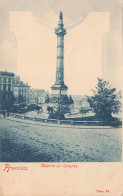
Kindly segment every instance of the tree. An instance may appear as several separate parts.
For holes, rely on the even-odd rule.
[[[50,101],[49,97],[49,93],[47,91],[45,99],[45,103],[49,103]]]
[[[22,93],[22,95],[20,94],[19,94],[18,99],[18,103],[23,103],[21,102],[25,101]]]
[[[81,109],[79,110],[82,115],[82,119],[85,113],[86,116],[86,112],[87,113],[91,110],[89,108],[83,107],[81,105]]]
[[[50,113],[49,118],[51,119],[55,119],[64,120],[65,118],[65,114],[70,112],[69,104],[67,104],[65,99],[63,98],[65,97],[60,96],[57,101],[57,103],[55,107],[54,108],[52,113]]]
[[[69,103],[70,104],[74,104],[74,102],[71,95],[70,95],[68,99]]]
[[[2,112],[4,116],[5,112],[6,111],[9,116],[9,112],[12,111],[15,100],[16,100],[13,94],[13,92],[9,91],[0,91],[0,109]]]
[[[112,113],[118,113],[120,111],[121,103],[120,101],[121,97],[121,91],[117,92],[116,93],[116,88],[112,88],[110,84],[110,83],[98,78],[98,83],[96,87],[96,90],[92,90],[94,94],[95,95],[91,97],[87,97],[87,99],[89,103],[91,108],[92,108],[95,115],[98,119],[107,120],[111,119],[112,117]]]

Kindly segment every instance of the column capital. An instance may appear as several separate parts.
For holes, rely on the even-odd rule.
[[[66,30],[67,29],[63,28],[64,27],[63,20],[63,15],[61,11],[60,12],[59,19],[58,26],[55,30],[55,34],[58,36],[64,36],[66,34]]]
[[[58,27],[58,28],[55,29],[55,33],[56,35],[61,37],[65,35],[66,33],[67,35],[66,29]]]

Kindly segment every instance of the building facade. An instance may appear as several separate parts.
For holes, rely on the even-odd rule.
[[[14,73],[9,72],[5,71],[6,72],[0,71],[0,90],[5,91],[13,91],[13,87]]]
[[[55,84],[51,87],[52,91],[52,97],[57,97],[62,95],[63,96],[67,96],[67,91],[68,87],[64,84],[64,35],[66,35],[66,29],[64,29],[63,18],[62,12],[60,12],[59,19],[58,27],[55,29],[55,33],[57,36],[57,56],[56,73],[56,79]]]
[[[30,89],[30,85],[29,87],[28,83],[24,83],[24,82],[20,80],[20,76],[15,76],[13,82],[13,92],[15,97],[18,101],[19,102],[24,102],[28,103],[29,101]]]
[[[45,103],[45,98],[46,94],[45,90],[41,89],[30,89],[29,100],[30,103],[40,104]]]

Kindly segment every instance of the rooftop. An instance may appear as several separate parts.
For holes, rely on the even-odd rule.
[[[10,76],[14,77],[15,74],[11,72],[4,71],[0,71],[0,76]]]

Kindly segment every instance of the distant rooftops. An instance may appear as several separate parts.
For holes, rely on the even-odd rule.
[[[43,89],[37,89],[34,88],[30,89],[30,91],[35,92],[45,92],[45,90]]]
[[[13,85],[15,87],[31,87],[27,84],[29,83],[24,83],[24,82],[20,80],[20,76],[16,76],[16,74],[14,78]]]
[[[9,76],[14,77],[16,75],[14,73],[5,71],[0,71],[0,76]]]
[[[14,80],[13,83],[14,86],[25,87],[31,87],[27,84],[29,83],[25,83],[22,81],[18,81]]]

